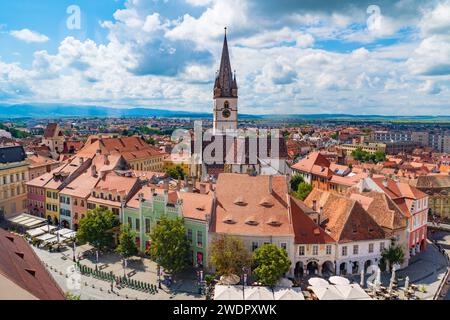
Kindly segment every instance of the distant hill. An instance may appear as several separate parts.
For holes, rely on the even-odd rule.
[[[183,111],[178,111],[158,109],[140,108],[116,108],[100,106],[59,105],[51,104],[20,104],[12,105],[0,104],[0,119],[15,118],[52,118],[73,117],[77,116],[82,117],[157,117],[178,118],[182,117],[191,118],[213,118],[211,113]],[[261,115],[239,114],[240,119],[251,120],[280,121],[322,120],[331,120],[354,121],[362,120],[367,121],[406,121],[404,122],[425,121],[450,122],[450,116],[397,116],[375,115],[326,114],[269,114]]]

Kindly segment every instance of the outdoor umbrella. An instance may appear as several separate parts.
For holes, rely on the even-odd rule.
[[[345,300],[371,300],[370,296],[358,285],[356,284],[351,284],[347,285],[337,285],[335,286],[337,290],[341,293]]]
[[[234,286],[216,285],[214,289],[214,300],[243,300],[243,294],[242,287],[240,286]]]
[[[311,286],[319,287],[321,286],[325,286],[323,287],[329,286],[329,282],[324,279],[316,277],[309,279],[308,282]]]
[[[267,287],[258,286],[254,286],[252,287],[245,287],[244,290],[244,300],[274,300],[274,298],[272,290]]]
[[[274,299],[277,300],[305,300],[300,288],[284,288],[276,287],[274,290]]]
[[[344,298],[341,293],[337,290],[335,286],[329,285],[327,286],[312,286],[311,289],[316,296],[319,300],[344,300]]]
[[[350,283],[350,281],[346,278],[339,276],[333,276],[329,278],[329,282],[336,285],[349,285]]]

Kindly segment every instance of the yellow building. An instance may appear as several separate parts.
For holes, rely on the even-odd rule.
[[[163,161],[164,165],[163,166],[163,171],[165,171],[176,168],[178,166],[180,166],[183,170],[185,174],[190,175],[191,173],[191,161],[190,157],[185,156],[181,155],[173,154],[166,157]]]
[[[382,143],[368,143],[366,144],[344,144],[340,146],[341,149],[345,151],[348,156],[349,156],[353,153],[352,152],[360,148],[361,150],[370,154],[375,154],[376,152],[381,151],[385,152],[386,150],[386,144]]]
[[[25,212],[27,209],[27,189],[25,185],[28,179],[28,163],[25,152],[22,146],[17,146],[8,146],[0,147],[0,213],[7,217],[11,216],[15,214]]]
[[[55,224],[59,224],[59,191],[55,189],[46,188],[46,204],[45,217],[49,220],[50,220]]]

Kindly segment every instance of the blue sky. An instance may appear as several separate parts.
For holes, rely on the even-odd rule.
[[[330,3],[324,0],[107,0],[1,0],[0,5],[0,103],[50,103],[159,108],[178,110],[212,111],[212,83],[218,66],[223,37],[223,27],[228,25],[232,67],[236,69],[240,94],[239,106],[242,113],[342,113],[365,114],[449,114],[450,88],[450,0],[433,0],[425,2],[417,0],[379,0],[375,9],[369,0],[344,0]],[[79,6],[81,14],[81,30],[68,30],[66,22],[70,15],[66,11],[72,5]]]

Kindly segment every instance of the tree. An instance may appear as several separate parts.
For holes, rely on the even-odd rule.
[[[173,179],[184,179],[185,174],[183,168],[179,165],[175,166],[177,167],[172,167],[168,169],[165,171],[168,176]]]
[[[374,162],[376,163],[380,162],[385,161],[386,157],[385,152],[380,150],[378,151],[376,151],[374,155]]]
[[[311,185],[305,182],[301,182],[298,186],[297,191],[294,191],[293,194],[295,197],[303,201],[304,200],[305,200],[312,190],[313,189]]]
[[[188,265],[189,249],[189,243],[186,236],[186,231],[183,220],[182,218],[170,219],[167,216],[163,215],[157,225],[152,230],[150,236],[151,244],[148,253],[152,259],[166,270],[167,270],[171,273],[176,273],[183,270]]]
[[[136,245],[135,240],[136,235],[135,232],[130,229],[129,225],[123,225],[121,229],[121,232],[119,236],[119,244],[116,249],[116,253],[117,252],[122,255],[123,258],[126,259],[137,254],[138,253],[138,249]]]
[[[210,245],[209,254],[211,265],[215,268],[217,275],[225,275],[225,276],[233,274],[240,275],[243,267],[249,267],[251,258],[249,253],[245,247],[244,243],[239,239],[235,237],[227,235],[219,235],[211,241]]]
[[[111,245],[113,241],[113,233],[112,229],[116,226],[118,222],[115,216],[111,210],[100,208],[96,208],[88,211],[85,217],[81,219],[79,223],[79,227],[77,231],[77,239],[82,243],[89,243],[95,247],[96,249],[101,250]]]
[[[304,182],[304,180],[302,176],[297,174],[291,177],[290,186],[291,186],[291,190],[295,190],[294,191],[298,190],[298,187],[300,183]]]
[[[291,262],[288,257],[286,250],[279,248],[275,245],[271,244],[266,244],[261,247],[255,250],[253,254],[253,263],[252,274],[256,277],[257,281],[267,286],[274,287],[278,281],[289,269]]]
[[[388,266],[390,270],[394,264],[402,264],[404,260],[404,253],[402,247],[399,245],[391,245],[390,247],[386,249],[386,248],[382,251],[381,256],[384,261],[388,263]]]

